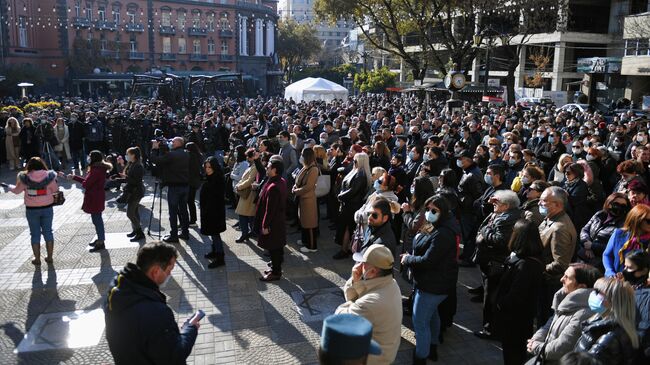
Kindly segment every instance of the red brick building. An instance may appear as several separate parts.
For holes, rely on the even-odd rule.
[[[93,87],[82,84],[94,78],[101,79],[101,75],[112,75],[108,79],[121,75],[127,81],[129,73],[139,73],[159,69],[179,74],[230,72],[242,72],[250,87],[265,93],[275,87],[278,75],[275,51],[276,23],[276,0],[198,0],[0,0],[2,66],[28,63],[48,72],[48,82],[76,93]]]

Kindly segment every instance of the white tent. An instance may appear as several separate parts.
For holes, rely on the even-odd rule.
[[[329,102],[335,99],[347,99],[348,95],[348,90],[343,86],[322,78],[313,78],[309,77],[296,82],[286,87],[285,92],[285,99],[292,98],[295,102],[304,101],[323,100]]]

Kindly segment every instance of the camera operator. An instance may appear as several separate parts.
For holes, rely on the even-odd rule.
[[[170,223],[170,233],[163,238],[163,241],[169,243],[178,243],[180,238],[185,240],[189,240],[189,220],[187,207],[187,203],[189,191],[189,165],[190,157],[189,153],[184,150],[184,139],[181,137],[176,137],[172,139],[170,152],[165,153],[161,153],[160,148],[161,140],[156,140],[152,141],[151,161],[155,164],[157,169],[161,172],[162,186],[168,186],[168,193],[167,197]],[[177,216],[180,220],[182,233],[178,235]]]

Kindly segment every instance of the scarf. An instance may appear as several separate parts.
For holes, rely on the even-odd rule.
[[[639,237],[630,237],[621,248],[618,252],[619,258],[619,262],[624,263],[624,254],[627,252],[636,250],[641,249],[645,249],[649,240],[650,242],[650,232]],[[646,243],[644,246],[644,242]]]

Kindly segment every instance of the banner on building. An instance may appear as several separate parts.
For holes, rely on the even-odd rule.
[[[642,103],[642,109],[645,110],[650,110],[650,95],[645,95],[647,96],[643,96]]]
[[[621,73],[621,68],[622,58],[616,57],[594,57],[590,58],[577,58],[577,72],[584,73],[606,73],[610,74],[615,73]]]

